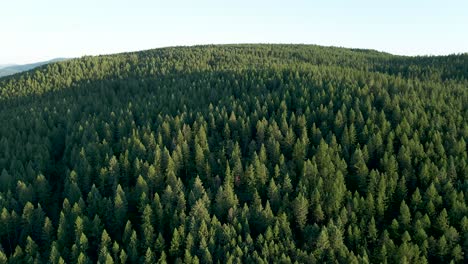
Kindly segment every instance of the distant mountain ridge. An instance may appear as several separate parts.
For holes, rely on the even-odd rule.
[[[7,67],[16,66],[16,64],[0,64],[0,69],[6,68]]]
[[[19,65],[13,64],[6,64],[0,65],[0,77],[2,77],[15,74],[21,72],[33,69],[34,68],[47,64],[54,62],[63,61],[68,59],[66,58],[54,58],[54,59],[46,61],[39,62],[28,64]]]

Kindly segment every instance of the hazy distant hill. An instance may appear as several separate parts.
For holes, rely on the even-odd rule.
[[[5,67],[15,66],[15,64],[0,64],[0,69],[7,68]]]
[[[35,63],[20,65],[10,64],[0,65],[0,77],[6,76],[25,71],[50,63],[60,61],[67,60],[64,58],[56,58],[51,60],[40,62]]]

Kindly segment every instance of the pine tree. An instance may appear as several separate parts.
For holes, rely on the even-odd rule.
[[[362,152],[358,147],[355,152],[353,154],[351,158],[351,165],[352,171],[355,177],[353,181],[355,186],[363,193],[366,192],[367,188],[367,183],[368,169],[363,156]]]
[[[121,233],[121,231],[125,222],[127,211],[127,201],[125,193],[122,189],[120,183],[117,187],[116,192],[114,199],[114,211],[115,225],[114,227],[116,231],[116,233]]]
[[[150,248],[152,245],[154,241],[153,212],[150,206],[151,205],[146,205],[142,216],[142,232],[143,244],[145,248]]]
[[[172,236],[171,243],[169,251],[170,256],[175,259],[175,258],[179,257],[181,244],[179,233],[177,229],[174,229],[173,235]]]
[[[129,241],[128,243],[127,250],[130,262],[132,263],[136,263],[138,260],[139,255],[138,254],[138,247],[139,245],[137,235],[135,231],[133,231]]]
[[[166,253],[163,251],[160,257],[161,258],[159,258],[157,263],[159,264],[163,264],[167,263],[167,260]]]
[[[308,211],[309,203],[302,193],[299,193],[299,194],[296,198],[293,203],[293,211],[295,218],[296,222],[298,225],[299,229],[304,229],[305,225],[307,222]]]
[[[224,180],[223,186],[220,187],[217,192],[215,201],[216,213],[219,219],[225,219],[227,215],[228,209],[237,207],[238,201],[237,197],[235,194],[233,188],[233,182],[232,175],[228,165],[226,172],[226,176]]]
[[[29,263],[39,263],[41,258],[41,257],[39,253],[37,244],[28,236],[26,240],[25,252],[26,254],[26,262]]]
[[[406,228],[410,225],[411,221],[411,214],[409,208],[406,204],[405,201],[402,201],[400,207],[400,211],[399,222]]]
[[[101,236],[101,240],[98,251],[98,259],[100,263],[106,263],[109,261],[109,257],[112,259],[110,256],[110,252],[109,247],[111,243],[111,239],[105,229],[104,229]]]
[[[376,223],[374,217],[372,217],[368,225],[368,229],[367,230],[368,234],[368,238],[371,243],[374,243],[376,241],[378,234],[377,235],[377,230]]]
[[[446,209],[444,208],[436,219],[435,224],[435,228],[441,233],[443,233],[449,229],[448,215]]]
[[[76,263],[81,264],[86,264],[91,263],[91,262],[86,255],[85,255],[82,251],[79,255]]]
[[[51,249],[48,261],[50,262],[48,263],[59,263],[60,257],[61,259],[60,253],[58,247],[58,245],[56,241],[54,241],[51,246]]]
[[[150,248],[149,247],[146,251],[146,253],[144,259],[144,263],[149,264],[151,264],[155,262],[154,257],[152,252]]]

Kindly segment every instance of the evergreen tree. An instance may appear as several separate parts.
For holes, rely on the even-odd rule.
[[[300,230],[301,229],[302,230],[307,222],[308,211],[309,203],[302,193],[299,193],[299,194],[296,198],[293,203],[293,210],[296,222]]]

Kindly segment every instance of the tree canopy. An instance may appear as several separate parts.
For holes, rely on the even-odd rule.
[[[468,54],[444,56],[406,57],[372,51],[303,45],[220,45],[169,48],[75,59],[54,63],[0,79],[0,263],[323,263],[424,263],[441,262],[466,263],[468,259]]]

